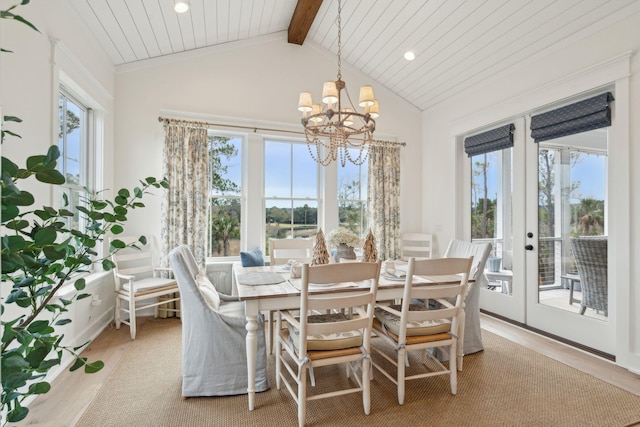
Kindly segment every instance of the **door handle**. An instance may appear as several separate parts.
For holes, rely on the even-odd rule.
[[[531,251],[534,249],[533,245],[529,244],[530,245],[526,245],[525,248],[526,250]]]

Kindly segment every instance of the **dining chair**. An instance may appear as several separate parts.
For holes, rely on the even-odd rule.
[[[116,240],[128,246],[111,255],[111,259],[115,266],[113,270],[115,279],[115,325],[118,330],[122,323],[129,325],[131,338],[135,339],[137,330],[136,323],[136,315],[138,311],[154,307],[154,317],[158,317],[159,309],[168,312],[180,313],[178,305],[173,308],[167,305],[171,303],[179,304],[180,299],[178,285],[174,279],[158,277],[159,271],[171,270],[154,267],[153,254],[146,242],[142,241],[136,236],[115,236],[108,239],[111,246]],[[123,313],[128,317],[123,319]],[[161,300],[160,297],[166,297]]]
[[[458,370],[462,372],[463,366],[463,356],[466,354],[471,354],[484,350],[480,322],[480,289],[488,287],[488,280],[485,274],[485,266],[492,249],[492,244],[489,242],[471,242],[453,239],[450,242],[445,252],[445,257],[473,257],[473,261],[471,267],[470,278],[474,280],[468,284],[468,289],[464,301],[458,350]],[[440,355],[442,360],[446,360],[446,355]]]
[[[585,236],[583,237],[574,237],[570,239],[572,251],[576,264],[580,281],[582,297],[580,303],[580,314],[583,315],[588,307],[597,310],[602,310],[607,317],[608,313],[608,261],[607,250],[608,244],[606,236]]]
[[[269,249],[270,264],[271,266],[287,264],[289,260],[294,260],[302,264],[311,262],[313,252],[313,248],[315,240],[311,238],[279,239],[269,238]]]
[[[201,274],[189,246],[183,245],[172,250],[167,257],[174,272],[181,293],[183,312],[181,316],[182,324],[182,379],[181,392],[182,398],[201,396],[216,396],[246,394],[248,389],[247,359],[246,348],[247,322],[244,309],[244,302],[219,294],[206,275]],[[255,391],[260,392],[269,389],[263,317],[258,317]]]
[[[276,327],[279,333],[276,339],[276,385],[279,390],[283,383],[298,405],[298,416],[299,426],[304,426],[307,401],[344,395],[348,393],[362,393],[364,413],[368,415],[370,411],[370,345],[373,315],[381,265],[381,261],[374,263],[341,263],[313,266],[305,263],[302,267],[300,306],[298,315],[289,310],[279,310],[276,317]],[[320,380],[322,371],[315,368],[346,363],[347,378],[353,377],[353,387],[307,395],[307,376],[312,387]],[[353,282],[369,282],[360,292],[339,292],[344,289],[330,291],[330,287]],[[281,328],[286,321],[287,328]],[[319,311],[327,314],[315,314]]]
[[[400,259],[407,261],[410,257],[421,258],[432,258],[433,252],[432,234],[420,233],[405,233],[401,235],[400,249],[401,253]]]
[[[457,391],[457,379],[456,354],[463,310],[463,301],[465,296],[472,258],[444,258],[419,260],[409,257],[402,300],[400,304],[377,304],[373,324],[374,331],[377,336],[372,342],[371,348],[385,360],[372,360],[372,365],[397,386],[398,403],[403,406],[405,398],[405,381],[440,375],[449,375],[451,392],[454,396]],[[407,375],[406,368],[409,364],[409,353],[413,351],[421,351],[426,370]],[[450,284],[434,285],[414,284],[414,276],[453,276],[454,282]],[[448,367],[436,358],[429,349],[437,348],[450,355]],[[432,300],[438,303],[430,306]]]
[[[307,263],[311,263],[313,253],[313,249],[315,241],[313,238],[295,238],[291,239],[285,238],[279,239],[269,238],[269,257],[271,266],[275,266],[287,264],[289,260],[293,260],[301,264]],[[273,311],[267,312],[267,345],[268,353],[270,355],[275,343],[274,338]]]

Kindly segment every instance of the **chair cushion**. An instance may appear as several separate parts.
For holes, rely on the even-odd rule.
[[[451,327],[450,322],[444,319],[439,319],[435,320],[431,320],[407,322],[407,329],[406,334],[407,336],[430,335],[437,334],[449,331]],[[399,335],[400,323],[400,317],[377,307],[374,312],[375,317],[384,327],[395,335]],[[428,308],[420,304],[410,304],[409,311],[426,311]],[[391,305],[390,308],[400,311],[402,305]]]
[[[174,286],[177,288],[177,282],[173,279],[148,277],[150,278],[139,279],[141,280],[134,280],[134,293],[149,291],[156,289],[164,288]],[[123,289],[128,292],[130,287],[129,286],[129,281],[123,283]]]
[[[256,248],[252,249],[252,250],[240,253],[241,261],[243,267],[264,266],[264,258],[260,248]]]
[[[329,334],[324,334],[309,336],[307,338],[307,350],[331,350],[342,349],[361,346],[363,338],[361,331],[356,330]],[[324,323],[348,320],[346,316],[342,313],[333,313],[327,314],[312,315],[308,317],[308,323]],[[289,331],[294,347],[299,351],[300,334],[298,329],[289,324]]]
[[[213,310],[218,311],[220,307],[220,298],[217,291],[214,286],[209,280],[206,276],[201,275],[197,275],[196,279],[198,286],[198,288],[206,304]]]

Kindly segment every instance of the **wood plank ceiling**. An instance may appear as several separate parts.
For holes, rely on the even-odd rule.
[[[525,65],[552,51],[593,33],[632,14],[640,13],[640,0],[342,0],[342,61],[374,78],[373,85],[383,85],[423,111],[464,90],[489,80],[496,79],[513,67]],[[296,10],[297,0],[190,0],[191,8],[187,13],[178,14],[173,11],[173,0],[69,0],[112,58],[114,65],[124,64],[199,48],[242,40],[287,30]],[[302,20],[313,18],[306,39],[337,54],[337,0],[323,0],[314,19],[305,8],[321,2],[314,0],[300,0]],[[416,59],[410,62],[402,58],[408,49],[415,53]],[[293,37],[304,38],[302,26]]]

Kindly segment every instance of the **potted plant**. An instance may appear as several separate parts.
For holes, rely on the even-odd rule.
[[[340,263],[340,259],[355,260],[356,256],[354,249],[354,246],[358,244],[360,240],[356,234],[349,230],[343,227],[340,227],[328,233],[327,238],[329,244],[336,247],[335,261]]]
[[[64,208],[41,206],[30,192],[18,188],[21,181],[33,178],[44,184],[62,185],[66,178],[56,169],[60,152],[57,146],[51,146],[46,154],[29,156],[24,167],[19,166],[7,157],[2,157],[2,208],[1,266],[3,287],[11,288],[2,294],[1,380],[2,384],[0,413],[2,425],[19,421],[27,417],[29,411],[24,401],[36,395],[48,393],[51,387],[45,376],[52,368],[61,364],[65,353],[72,356],[71,371],[83,368],[86,373],[96,372],[105,365],[102,361],[90,362],[78,353],[89,343],[71,347],[64,343],[61,327],[71,322],[67,315],[70,305],[91,295],[84,291],[86,283],[82,273],[98,262],[105,271],[114,267],[111,259],[98,257],[98,247],[108,233],[118,235],[124,231],[123,226],[131,209],[145,207],[141,200],[150,188],[168,188],[168,182],[149,177],[132,190],[120,189],[113,201],[103,199],[94,194],[77,207],[87,226],[81,230],[69,227],[67,219],[73,216],[66,198]],[[22,122],[18,117],[4,115],[1,142],[5,144],[5,138],[20,138],[19,134],[4,126]],[[19,5],[0,11],[0,18],[20,22],[37,31],[36,27],[12,11]],[[74,295],[62,298],[55,294],[63,287],[72,283],[75,290]],[[115,239],[108,252],[113,253],[127,246],[122,241]],[[143,244],[147,241],[142,235],[138,241]],[[22,0],[20,4],[25,5],[30,0]]]

